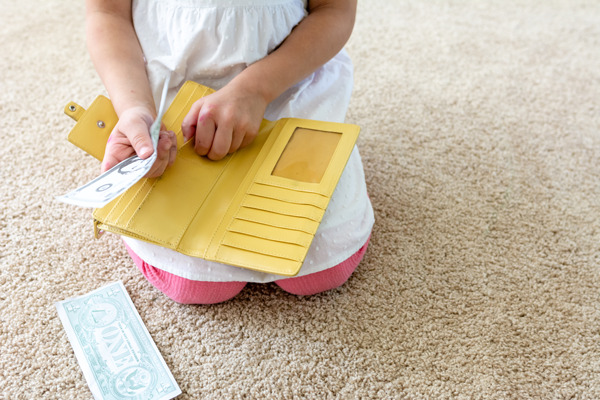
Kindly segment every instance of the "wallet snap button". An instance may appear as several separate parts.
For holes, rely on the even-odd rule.
[[[105,126],[105,125],[104,121],[100,120],[98,121],[97,122],[97,126],[100,128],[104,128]]]
[[[69,109],[71,112],[75,112],[77,108],[75,105],[71,105],[70,104]]]

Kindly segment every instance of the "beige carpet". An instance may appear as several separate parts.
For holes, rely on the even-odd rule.
[[[86,105],[103,90],[88,58],[84,42],[83,1],[1,1],[0,32],[0,164],[1,168],[0,261],[0,399],[83,399],[92,397],[55,311],[54,302],[84,293],[121,279],[184,393],[180,399],[423,399],[427,398],[538,399],[600,399],[600,2],[555,0],[461,1],[361,0],[356,28],[348,47],[356,65],[356,88],[347,120],[363,127],[359,144],[377,219],[367,257],[346,285],[329,293],[306,298],[288,295],[273,285],[249,285],[235,300],[216,306],[182,306],[167,299],[140,276],[115,235],[93,240],[90,211],[58,203],[52,199],[95,176],[99,165],[65,140],[72,123],[61,111],[70,99]]]

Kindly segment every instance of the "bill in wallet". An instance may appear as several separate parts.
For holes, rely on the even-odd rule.
[[[167,400],[176,397],[181,391],[174,379],[121,282],[116,282],[84,295],[56,303],[57,311],[92,394],[96,400],[144,399]]]
[[[151,126],[150,129],[151,138],[153,143],[154,151],[152,155],[145,159],[141,159],[137,155],[126,159],[94,179],[64,195],[55,197],[58,200],[70,204],[85,207],[101,208],[120,195],[136,183],[148,173],[157,157],[157,145],[161,126],[161,122],[165,109],[165,103],[169,85],[170,77],[167,77],[164,84],[157,118]]]

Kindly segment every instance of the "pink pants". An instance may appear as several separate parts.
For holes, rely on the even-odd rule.
[[[129,253],[136,265],[149,282],[174,301],[185,304],[212,304],[226,301],[236,296],[243,289],[247,282],[219,282],[197,281],[183,278],[152,266],[143,261],[133,250],[126,246]],[[361,261],[368,246],[368,241],[354,254],[339,264],[326,270],[298,277],[286,278],[274,282],[286,292],[297,295],[310,295],[336,288],[345,283]]]

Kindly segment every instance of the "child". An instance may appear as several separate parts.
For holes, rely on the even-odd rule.
[[[186,139],[193,139],[197,154],[216,161],[251,143],[256,135],[263,117],[272,120],[293,117],[343,122],[352,89],[352,64],[343,48],[353,29],[357,0],[149,0],[129,1],[87,0],[86,18],[88,47],[95,66],[109,94],[119,118],[107,144],[102,170],[106,170],[135,153],[144,159],[153,153],[148,129],[156,116],[155,101],[159,98],[165,76],[171,74],[167,105],[185,81],[192,80],[213,88],[216,92],[197,101],[183,121],[182,131]],[[222,302],[236,296],[248,282],[274,282],[287,292],[299,295],[310,295],[340,286],[348,279],[365,253],[373,223],[373,212],[367,193],[360,155],[355,147],[337,186],[298,276],[290,278],[258,272],[187,256],[169,249],[130,238],[123,239],[132,258],[146,278],[156,287],[177,302],[206,304]],[[176,139],[173,132],[162,131],[158,143],[158,157],[148,176],[159,177],[176,158]]]

